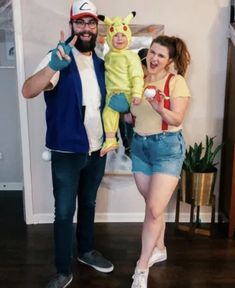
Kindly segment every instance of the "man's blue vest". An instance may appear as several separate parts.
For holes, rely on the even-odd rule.
[[[60,75],[59,82],[53,90],[44,92],[44,94],[46,105],[46,121],[47,125],[46,140],[46,147],[52,150],[71,151],[69,152],[87,153],[89,150],[89,146],[88,139],[84,124],[84,118],[85,108],[82,106],[83,100],[81,78],[74,58],[72,52],[70,56],[72,60],[70,64],[64,69],[60,71]],[[101,103],[100,112],[102,113],[104,107],[106,90],[105,88],[104,71],[104,63],[93,51],[93,61],[96,75],[101,94]]]

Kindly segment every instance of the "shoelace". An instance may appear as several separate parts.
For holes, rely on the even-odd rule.
[[[133,275],[132,279],[133,277],[134,283],[133,281],[134,287],[132,288],[141,288],[146,286],[145,283],[145,273],[143,272],[138,272],[137,274],[137,272]]]

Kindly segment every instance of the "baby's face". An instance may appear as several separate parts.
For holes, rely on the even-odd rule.
[[[112,46],[116,49],[121,50],[126,48],[128,44],[128,40],[126,36],[127,35],[123,35],[125,34],[118,32],[120,33],[117,33],[113,36],[112,41]]]

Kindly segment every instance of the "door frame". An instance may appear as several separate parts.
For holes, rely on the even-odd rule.
[[[23,84],[25,79],[24,58],[23,44],[22,21],[21,5],[20,0],[12,0],[13,20],[14,25],[15,47],[16,59],[17,81],[19,109],[21,136],[22,157],[23,165],[23,193],[24,213],[24,217],[26,224],[33,224],[33,208],[32,185],[31,164],[30,154],[29,131],[28,120],[27,103],[26,99],[24,99],[21,92]]]

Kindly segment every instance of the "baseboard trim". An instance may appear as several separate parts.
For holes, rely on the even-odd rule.
[[[96,213],[95,222],[98,223],[114,223],[143,222],[144,217],[144,213]],[[34,214],[33,219],[33,223],[28,223],[31,224],[48,224],[53,223],[54,219],[54,215],[50,213],[45,213],[43,214]],[[200,216],[200,221],[203,223],[210,223],[211,219],[211,214],[209,213],[201,213]],[[188,223],[190,217],[189,213],[181,213],[180,218],[180,222],[184,223]],[[167,213],[165,216],[166,222],[175,222],[175,213]],[[217,212],[215,216],[216,221],[216,223],[218,218],[218,214]],[[74,223],[76,223],[76,219],[74,216]]]
[[[23,183],[19,182],[1,182],[0,185],[0,191],[16,191],[23,190]]]
[[[50,224],[54,222],[54,215],[50,213],[45,213],[41,214],[34,214],[33,217],[33,223],[29,223],[32,224]]]
[[[144,213],[97,213],[95,218],[95,222],[99,223],[106,222],[111,222],[115,223],[119,222],[123,223],[134,222],[143,222],[144,218]]]

